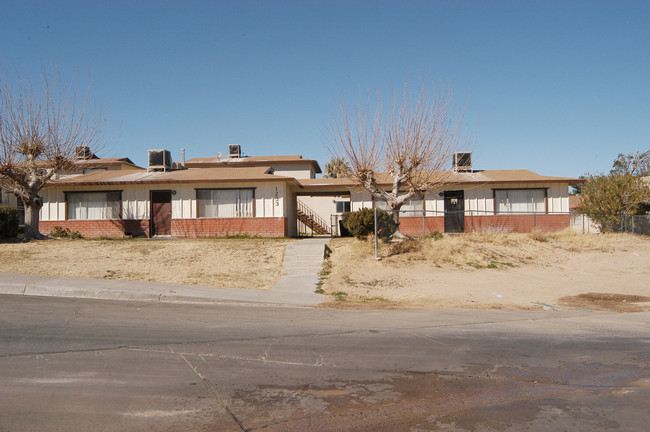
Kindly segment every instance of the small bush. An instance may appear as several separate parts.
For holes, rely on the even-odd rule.
[[[346,302],[349,300],[347,292],[337,291],[339,292],[334,292],[333,294],[337,302]]]
[[[534,228],[530,233],[530,238],[536,241],[543,242],[548,242],[550,238],[550,237],[549,233],[540,230],[536,228]]]
[[[395,242],[390,245],[390,254],[393,255],[417,252],[421,251],[422,247],[421,240],[408,238],[400,241]]]
[[[17,237],[18,231],[18,212],[15,208],[5,205],[0,205],[0,237],[13,238]]]
[[[77,231],[72,231],[68,228],[64,228],[60,226],[55,226],[49,234],[50,237],[56,238],[60,238],[79,239],[83,236]]]
[[[426,237],[434,240],[435,241],[441,240],[445,237],[444,236],[441,232],[437,231],[434,231],[426,236]]]
[[[364,208],[355,212],[345,213],[342,217],[343,226],[354,236],[359,239],[365,239],[369,235],[374,234],[374,209]],[[382,210],[378,210],[377,214],[378,232],[378,237],[386,241],[394,234],[397,229],[397,225],[394,220],[392,214]]]

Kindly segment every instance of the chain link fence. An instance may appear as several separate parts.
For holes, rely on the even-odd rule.
[[[569,227],[579,233],[622,232],[645,235],[650,235],[650,215],[611,215],[595,220],[583,214],[573,211],[569,213],[531,213],[501,212],[496,214],[492,211],[469,210],[461,211],[411,210],[400,211],[400,231],[406,236],[425,236],[437,232],[444,233],[481,231],[498,232],[529,232],[537,228],[545,230],[559,230]],[[341,222],[342,215],[331,215],[330,222],[332,236],[346,235],[346,231]],[[604,230],[600,220],[605,221]]]
[[[537,228],[548,230],[556,230],[568,227],[570,223],[570,213],[541,213],[501,212],[495,215],[494,211],[480,210],[443,211],[435,210],[417,210],[400,210],[400,232],[405,235],[415,237],[430,235],[436,232],[443,233],[458,233],[478,231],[483,232],[529,232]],[[341,223],[341,215],[331,215],[332,235],[345,235],[345,230]]]
[[[571,217],[571,227],[578,232],[587,233],[616,232],[629,233],[643,235],[650,235],[650,214],[643,215],[615,214],[602,214],[588,215],[577,212],[572,212]]]

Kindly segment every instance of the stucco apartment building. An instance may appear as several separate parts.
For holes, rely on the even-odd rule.
[[[298,155],[243,157],[239,145],[230,145],[228,157],[195,158],[172,164],[170,152],[163,150],[149,151],[149,167],[137,167],[126,158],[93,159],[94,169],[85,165],[82,171],[58,175],[42,190],[41,231],[48,234],[56,225],[76,231],[87,237],[136,235],[184,238],[241,235],[276,237],[290,237],[305,233],[339,235],[338,222],[343,212],[363,208],[383,207],[385,203],[376,201],[350,179],[316,178],[322,172],[318,162]],[[445,186],[413,199],[402,208],[401,231],[409,236],[432,232],[465,232],[479,230],[526,232],[533,229],[558,230],[570,226],[569,185],[580,181],[572,178],[543,176],[526,170],[476,170],[466,166],[443,174]],[[392,184],[388,176],[382,175],[380,182],[388,187]]]

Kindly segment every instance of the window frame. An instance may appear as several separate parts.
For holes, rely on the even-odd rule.
[[[123,190],[80,190],[78,191],[64,191],[65,201],[65,220],[85,220],[89,221],[100,220],[123,220],[123,203],[122,196]],[[112,193],[118,193],[119,197],[118,204],[119,202],[118,214],[117,218],[91,219],[71,219],[68,212],[69,206],[69,196],[73,194],[99,194],[101,193],[105,194]],[[108,200],[105,201],[108,203]]]
[[[340,214],[347,213],[351,211],[351,201],[339,200],[335,200],[335,206],[336,214]],[[343,211],[337,211],[339,210],[339,206],[340,204],[342,208],[343,206]]]
[[[543,214],[548,214],[549,209],[548,202],[548,193],[549,187],[534,187],[524,188],[520,187],[518,188],[493,188],[493,213],[496,215],[520,215]],[[529,212],[504,213],[498,211],[498,205],[496,196],[498,191],[511,191],[534,190],[544,190],[544,212],[535,212],[537,211]]]
[[[256,218],[256,187],[239,187],[237,188],[195,188],[195,219],[225,219],[248,218]],[[252,193],[251,201],[252,199],[252,216],[246,216],[224,217],[203,217],[199,216],[199,195],[198,197],[200,191],[231,191],[233,190],[250,190]]]
[[[422,209],[414,210],[409,210],[408,212],[415,216],[422,212],[426,212],[426,198],[425,200],[426,194],[424,193],[420,194],[416,194],[403,204],[402,208],[400,208],[400,212],[402,212],[403,206],[408,204],[412,199],[418,199],[422,201]],[[383,210],[376,205],[377,202],[383,202],[387,204],[386,201],[377,198],[371,194],[372,203],[372,207],[373,211],[376,207],[379,210]],[[405,217],[409,217],[409,215],[405,215]],[[390,210],[385,210],[383,211],[392,211]]]

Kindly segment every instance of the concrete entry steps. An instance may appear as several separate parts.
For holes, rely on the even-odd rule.
[[[46,296],[154,302],[215,303],[229,302],[275,304],[310,306],[318,305],[325,297],[314,292],[319,279],[318,275],[323,262],[325,246],[330,239],[326,237],[305,239],[289,244],[286,249],[281,277],[271,290],[238,289],[201,286],[193,286],[146,282],[98,279],[64,278],[32,275],[0,273],[0,294]]]

